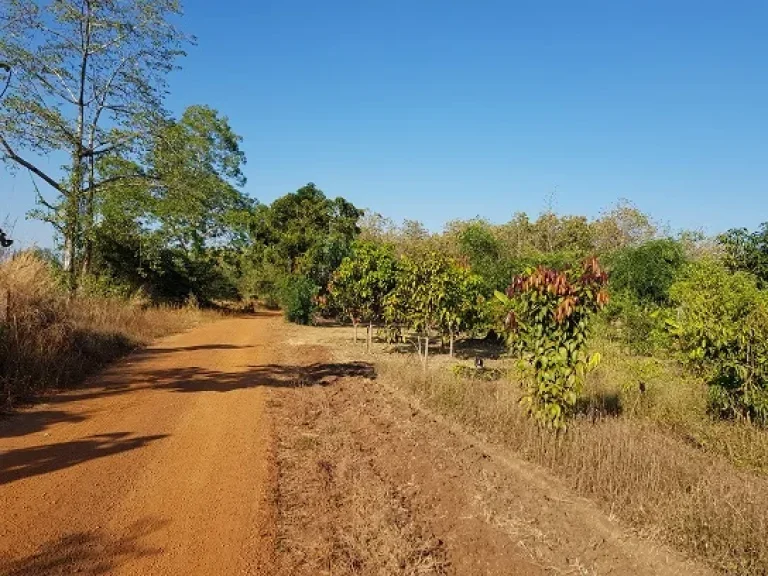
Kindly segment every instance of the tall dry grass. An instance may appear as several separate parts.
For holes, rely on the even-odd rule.
[[[632,370],[619,364],[627,359],[611,361],[591,380],[581,412],[566,434],[558,436],[540,429],[518,406],[520,389],[514,383],[519,376],[495,382],[462,379],[454,375],[444,363],[435,362],[426,378],[415,358],[384,354],[378,361],[380,379],[417,397],[427,406],[461,423],[490,440],[504,444],[524,458],[551,470],[579,493],[600,502],[604,509],[650,536],[677,545],[727,574],[768,575],[768,480],[759,461],[768,445],[767,432],[734,424],[716,423],[707,419],[699,383],[683,379],[664,382],[674,368],[670,365],[634,366]],[[635,385],[642,379],[648,391],[641,395]]]
[[[49,389],[64,388],[80,381],[88,374],[121,355],[158,337],[183,330],[201,321],[208,314],[195,308],[151,307],[142,301],[80,295],[72,296],[63,290],[48,265],[32,254],[23,253],[0,264],[0,291],[8,291],[10,297],[5,321],[0,321],[0,409],[11,407],[20,400],[24,400]]]

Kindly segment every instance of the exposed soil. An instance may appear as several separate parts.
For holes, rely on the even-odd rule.
[[[0,574],[178,574],[383,575],[708,574],[675,553],[635,537],[587,501],[576,497],[545,473],[435,417],[376,378],[374,366],[364,357],[351,357],[312,337],[317,330],[286,325],[274,314],[220,321],[164,340],[114,366],[76,391],[53,396],[46,402],[0,423]]]

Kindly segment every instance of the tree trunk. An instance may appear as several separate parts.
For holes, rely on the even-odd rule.
[[[90,156],[88,164],[88,190],[84,198],[85,206],[83,213],[84,217],[83,228],[83,248],[81,276],[87,276],[91,271],[93,253],[93,232],[95,221],[95,168],[94,157]],[[94,145],[94,139],[92,134],[88,145],[92,151]]]
[[[353,321],[354,331],[354,343],[356,344],[358,340],[358,322]]]
[[[454,358],[454,339],[455,341],[454,332],[450,330],[450,345],[449,350],[450,358]]]
[[[369,322],[368,330],[367,351],[369,353],[371,352],[372,340],[373,327],[373,323]]]
[[[425,373],[427,372],[428,366],[429,345],[430,341],[430,340],[428,332],[425,338],[425,346],[424,353],[423,368]]]
[[[73,189],[64,200],[64,223],[62,227],[62,232],[64,245],[63,250],[63,268],[66,273],[68,287],[72,292],[76,288],[77,272],[77,239],[79,231],[79,208],[78,195],[79,189],[73,184]],[[72,179],[77,182],[76,178]]]

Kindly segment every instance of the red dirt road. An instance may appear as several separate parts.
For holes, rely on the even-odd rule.
[[[270,574],[274,563],[275,533],[273,436],[266,409],[268,377],[263,368],[271,362],[283,325],[278,317],[226,319],[165,340],[113,366],[79,390],[51,397],[48,402],[0,422],[0,573],[10,576],[26,574],[112,574],[153,575]]]

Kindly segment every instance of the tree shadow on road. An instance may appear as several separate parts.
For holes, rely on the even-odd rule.
[[[125,533],[116,538],[109,535],[102,530],[75,532],[43,544],[33,554],[20,559],[0,558],[0,573],[9,576],[17,576],[43,574],[83,574],[92,576],[111,573],[120,566],[130,561],[149,556],[160,554],[163,550],[145,546],[140,543],[142,539],[168,526],[168,521],[154,518],[145,518],[135,522],[126,529]]]
[[[376,374],[373,364],[365,362],[348,362],[346,363],[316,363],[302,366],[273,364],[258,366],[249,366],[247,370],[239,372],[223,372],[194,368],[173,369],[153,372],[148,377],[158,382],[153,388],[187,393],[194,392],[225,392],[262,386],[281,388],[311,386],[327,386],[336,383],[339,379],[359,377],[375,380]]]
[[[7,416],[0,419],[0,438],[6,438],[22,436],[33,433],[41,432],[50,427],[56,424],[63,423],[72,423],[81,422],[87,419],[87,415],[70,413],[62,410],[36,410]]]
[[[155,435],[130,438],[128,431],[90,436],[81,440],[21,448],[3,452],[0,456],[0,485],[70,467],[84,462],[143,447],[152,442],[166,437],[168,435]]]

